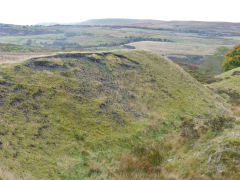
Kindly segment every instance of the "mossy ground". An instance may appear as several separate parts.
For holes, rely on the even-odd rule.
[[[193,128],[198,130],[204,126],[211,128],[211,120],[215,121],[218,117],[222,117],[229,112],[229,107],[223,98],[215,94],[199,83],[177,65],[152,53],[141,51],[123,51],[119,52],[62,54],[43,58],[35,58],[20,64],[3,65],[0,69],[1,76],[0,85],[0,112],[1,116],[0,127],[0,148],[1,164],[22,178],[30,177],[30,179],[101,179],[138,177],[140,172],[144,178],[150,171],[154,178],[158,176],[165,177],[164,171],[171,173],[177,177],[193,177],[179,172],[180,165],[188,171],[189,166],[183,163],[184,159],[177,159],[176,154],[187,148],[188,156],[192,151],[191,143],[185,143],[179,151],[173,146],[183,141],[175,142],[177,135],[181,136],[184,121],[192,121],[196,124]],[[138,162],[142,160],[147,164],[136,166],[141,169],[137,174],[134,170],[129,173],[124,170],[125,162],[121,157],[121,152],[130,153],[134,159],[126,158],[130,162]],[[141,160],[141,153],[150,158]],[[185,126],[192,131],[192,124]],[[199,162],[194,161],[196,169]],[[174,140],[169,139],[175,133]],[[170,163],[169,159],[175,159]],[[158,168],[162,168],[161,174]]]

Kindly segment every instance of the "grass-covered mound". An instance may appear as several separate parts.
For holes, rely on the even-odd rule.
[[[119,177],[124,179],[138,176],[145,177],[165,176],[163,170],[176,173],[180,176],[192,177],[178,171],[180,163],[188,172],[187,164],[181,163],[183,159],[176,159],[176,165],[169,165],[171,157],[175,157],[177,151],[170,142],[178,142],[176,136],[180,134],[179,139],[186,138],[198,138],[209,130],[221,129],[227,123],[225,117],[228,112],[228,107],[223,98],[215,94],[199,83],[178,66],[170,61],[151,53],[143,51],[122,52],[100,53],[85,53],[63,54],[41,58],[35,58],[20,64],[3,65],[0,69],[0,112],[1,116],[0,125],[0,148],[1,166],[20,177],[34,179],[106,179]],[[175,134],[174,138],[169,138],[169,134]],[[190,152],[191,147],[185,151]]]
[[[234,103],[239,103],[237,102],[240,97],[240,68],[236,68],[221,74],[217,76],[215,76],[215,79],[217,79],[217,82],[210,84],[209,87],[215,91],[217,93],[221,95],[225,98],[231,101],[234,101]]]
[[[239,167],[240,161],[240,136],[239,132],[240,128],[240,85],[240,68],[236,68],[216,76],[217,81],[207,86],[214,91],[219,94],[227,100],[228,100],[231,105],[232,113],[236,117],[237,121],[235,121],[234,126],[230,128],[226,129],[218,136],[209,141],[206,149],[205,153],[208,154],[208,159],[209,163],[208,170],[212,175],[214,177],[218,179],[240,179],[240,165]]]

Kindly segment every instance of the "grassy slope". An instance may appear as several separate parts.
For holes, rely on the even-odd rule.
[[[0,69],[1,74],[0,87],[1,94],[0,101],[1,124],[0,129],[0,147],[1,165],[7,168],[18,176],[33,178],[54,179],[81,179],[88,178],[97,179],[114,177],[118,176],[124,179],[129,178],[127,169],[118,165],[127,162],[119,158],[121,152],[130,151],[137,144],[147,145],[150,141],[158,141],[170,134],[180,135],[183,125],[183,121],[190,123],[190,135],[192,131],[191,124],[194,120],[200,128],[202,123],[208,125],[210,120],[215,121],[217,117],[222,117],[228,111],[228,107],[224,100],[210,91],[195,80],[178,66],[169,61],[151,53],[143,51],[126,51],[110,53],[73,54],[60,55],[32,60],[19,64],[4,65]],[[188,154],[181,159],[176,158],[171,165],[165,157],[163,165],[167,171],[176,173],[181,177],[190,177],[194,174],[185,174],[190,170],[183,160],[193,156],[191,147]],[[172,149],[173,157],[177,153]],[[161,165],[157,162],[154,166]],[[182,172],[181,168],[186,168]],[[143,173],[147,172],[144,168]]]
[[[231,70],[217,76],[216,77],[218,80],[218,82],[211,84],[210,87],[217,91],[219,94],[224,93],[229,95],[233,97],[239,97],[240,95],[240,68],[236,68],[232,70]]]
[[[217,82],[208,85],[209,87],[229,101],[232,105],[232,110],[233,114],[237,117],[237,120],[234,127],[230,129],[226,129],[220,136],[212,140],[209,145],[209,149],[212,149],[211,157],[213,158],[212,166],[217,168],[222,171],[222,174],[227,174],[232,179],[239,179],[240,175],[239,176],[240,151],[240,134],[239,136],[240,124],[239,118],[240,114],[240,77],[240,68],[236,68],[216,76]]]

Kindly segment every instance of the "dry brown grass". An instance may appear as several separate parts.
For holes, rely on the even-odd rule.
[[[0,64],[14,63],[23,61],[31,58],[45,56],[52,55],[56,53],[42,52],[1,52],[0,55]]]
[[[136,47],[136,49],[146,50],[151,51],[157,53],[161,55],[167,55],[171,54],[182,55],[209,55],[213,54],[213,53],[218,46],[217,44],[215,45],[209,44],[211,45],[196,43],[197,44],[189,43],[190,44],[182,43],[162,42],[143,41],[141,42],[130,43],[129,45]]]
[[[0,180],[31,180],[35,179],[32,175],[26,172],[20,175],[15,174],[14,172],[8,169],[3,167],[4,166],[0,166]]]
[[[18,177],[6,169],[5,169],[1,167],[0,168],[0,179],[7,180],[20,180],[22,179]]]
[[[112,179],[117,180],[181,180],[183,179],[176,174],[167,172],[163,170],[161,173],[153,173],[149,174],[141,172],[141,171],[130,174],[124,173],[119,174],[117,177],[112,178]]]
[[[161,173],[161,168],[159,167],[155,167],[150,161],[147,156],[140,157],[136,158],[132,157],[132,155],[128,153],[123,153],[121,157],[120,168],[122,172],[133,173],[131,172],[138,171],[142,171],[147,173],[151,173],[155,172],[157,173]]]
[[[232,102],[232,111],[234,115],[239,116],[240,116],[240,98],[235,98],[237,99],[233,99]]]
[[[133,147],[131,153],[127,152],[121,154],[120,161],[119,170],[117,171],[117,175],[118,173],[117,179],[171,179],[170,176],[166,175],[162,169],[162,165],[168,156],[168,153],[171,148],[171,147],[161,143],[153,143],[149,142],[149,143],[142,145],[137,145]]]
[[[91,164],[89,168],[88,175],[89,177],[94,174],[100,174],[101,173],[101,169],[95,164]]]
[[[161,142],[157,143],[148,142],[147,144],[143,145],[137,145],[132,148],[131,152],[126,152],[121,154],[119,168],[117,171],[117,175],[113,179],[122,180],[162,180],[182,180],[178,171],[173,171],[166,166],[169,158],[169,153],[175,153],[178,157],[182,157],[186,152],[185,139],[179,135],[175,134],[170,134],[164,138]]]

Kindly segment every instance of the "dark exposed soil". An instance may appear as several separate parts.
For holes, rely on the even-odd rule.
[[[68,68],[64,65],[61,65],[53,63],[54,62],[44,61],[33,61],[29,62],[26,66],[29,67],[33,67],[37,69],[47,69],[52,70],[59,69],[63,69]]]

